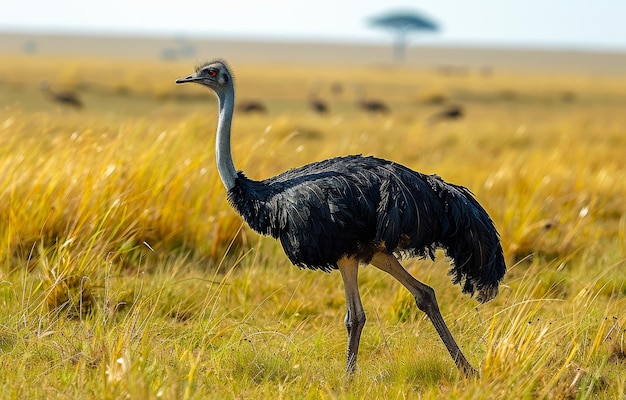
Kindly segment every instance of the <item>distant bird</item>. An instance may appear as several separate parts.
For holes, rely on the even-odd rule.
[[[48,81],[43,80],[40,84],[40,90],[51,100],[58,103],[69,106],[79,109],[83,107],[83,104],[76,92],[68,90],[58,91],[53,91]]]
[[[263,114],[267,113],[267,109],[265,105],[260,101],[251,99],[249,100],[244,100],[237,104],[237,109],[244,113],[258,113]]]
[[[236,171],[232,160],[230,139],[235,95],[232,75],[224,61],[217,60],[202,65],[191,75],[178,79],[176,83],[195,82],[211,89],[217,94],[219,109],[216,137],[216,156],[218,173],[226,189],[229,202],[255,231],[278,239],[291,262],[299,267],[325,271],[339,270],[345,286],[347,309],[345,320],[348,335],[347,374],[355,370],[361,333],[366,319],[359,293],[357,278],[359,265],[368,263],[390,274],[409,290],[414,297],[417,305],[430,319],[459,370],[471,377],[477,373],[462,353],[442,317],[432,288],[416,280],[397,260],[416,256],[433,258],[435,248],[443,248],[454,262],[450,270],[453,283],[460,284],[463,292],[471,295],[478,291],[477,300],[483,303],[495,297],[506,269],[498,234],[490,217],[466,188],[446,183],[438,176],[421,174],[391,161],[358,155],[333,158],[299,167],[262,181],[255,181]]]
[[[435,123],[444,120],[455,120],[463,118],[465,114],[463,107],[459,105],[450,105],[437,112],[429,117],[428,121],[431,123]]]
[[[386,114],[390,112],[390,108],[388,107],[386,103],[381,100],[369,98],[366,97],[364,88],[360,86],[356,86],[357,96],[357,106],[364,111],[374,114]]]

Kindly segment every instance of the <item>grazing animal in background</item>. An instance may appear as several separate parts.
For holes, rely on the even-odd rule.
[[[267,113],[267,108],[261,101],[255,100],[245,100],[237,103],[237,109],[244,113],[258,113],[263,114]]]
[[[465,114],[463,107],[459,105],[450,105],[432,115],[428,119],[429,123],[434,123],[445,120],[455,120],[463,118]]]
[[[336,81],[332,83],[330,87],[330,90],[333,96],[338,97],[343,93],[343,84],[340,82]]]
[[[204,64],[189,76],[175,80],[178,84],[192,82],[203,85],[213,90],[218,97],[219,109],[216,136],[216,157],[218,173],[226,189],[229,202],[239,212],[250,227],[261,234],[270,235],[279,240],[290,261],[300,267],[325,271],[339,270],[345,287],[347,313],[344,320],[348,335],[347,364],[346,370],[349,374],[355,370],[361,333],[366,320],[359,293],[357,278],[359,265],[370,264],[393,276],[414,296],[417,306],[428,316],[460,371],[469,377],[477,374],[461,351],[443,319],[432,288],[417,280],[400,264],[399,259],[417,256],[434,258],[435,248],[443,248],[454,262],[449,272],[453,282],[460,285],[463,292],[472,295],[477,292],[477,300],[484,303],[495,296],[506,269],[498,234],[490,217],[466,188],[447,183],[435,175],[424,175],[391,161],[358,155],[344,156],[312,163],[261,181],[252,180],[234,167],[231,151],[231,127],[235,95],[232,75],[225,61],[218,60]]]
[[[83,104],[76,92],[68,90],[58,91],[53,91],[48,81],[43,80],[40,84],[40,90],[50,99],[55,102],[72,107],[79,109],[83,107]]]
[[[388,107],[386,103],[381,100],[369,98],[366,97],[364,88],[360,85],[356,87],[357,97],[357,106],[364,111],[373,114],[386,114],[390,112],[390,108]]]
[[[329,107],[327,103],[319,97],[319,87],[317,84],[310,92],[308,98],[308,103],[311,110],[318,114],[327,114],[329,111]]]
[[[321,114],[326,114],[329,112],[329,108],[326,102],[318,98],[314,98],[309,100],[309,105],[311,109],[312,110],[316,113]]]

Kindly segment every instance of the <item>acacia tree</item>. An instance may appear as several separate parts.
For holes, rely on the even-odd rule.
[[[385,29],[391,31],[394,36],[393,55],[394,61],[400,63],[404,62],[406,50],[408,43],[408,34],[412,32],[423,31],[437,32],[439,28],[438,24],[432,20],[422,15],[412,12],[392,12],[369,20],[370,26]]]

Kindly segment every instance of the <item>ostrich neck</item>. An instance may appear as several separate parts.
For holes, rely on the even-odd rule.
[[[221,180],[228,191],[234,187],[237,174],[232,157],[230,136],[234,105],[234,91],[232,86],[225,92],[218,94],[219,106],[219,115],[216,136],[216,157],[218,172]]]

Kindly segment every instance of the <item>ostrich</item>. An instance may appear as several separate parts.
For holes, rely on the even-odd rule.
[[[63,91],[53,91],[48,81],[42,81],[40,84],[40,90],[49,98],[53,101],[73,107],[79,109],[83,107],[83,104],[79,97],[75,92],[67,90]]]
[[[191,75],[176,80],[177,84],[191,82],[203,85],[213,90],[218,98],[219,112],[216,134],[216,157],[218,173],[226,189],[229,202],[241,215],[250,227],[261,234],[270,235],[279,240],[289,260],[298,267],[328,272],[338,269],[344,282],[347,312],[344,320],[348,335],[346,373],[350,374],[355,371],[360,338],[366,319],[360,298],[357,279],[359,266],[370,264],[386,272],[399,281],[414,297],[418,308],[428,316],[459,370],[469,377],[477,374],[460,349],[443,319],[432,288],[414,278],[400,263],[399,259],[417,256],[434,258],[434,249],[441,247],[454,262],[449,273],[454,284],[460,284],[463,292],[472,295],[477,292],[477,301],[484,302],[495,297],[506,269],[498,234],[490,217],[466,188],[447,183],[435,175],[425,175],[393,162],[369,156],[354,155],[339,157],[313,163],[287,171],[275,177],[259,181],[252,180],[234,167],[231,151],[231,127],[235,94],[232,76],[225,61],[217,60],[202,65]]]
[[[376,114],[386,114],[390,112],[390,108],[382,100],[367,98],[365,95],[365,90],[360,86],[356,86],[357,96],[357,106],[363,110],[369,113]]]

